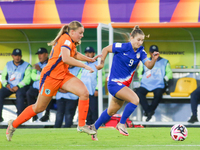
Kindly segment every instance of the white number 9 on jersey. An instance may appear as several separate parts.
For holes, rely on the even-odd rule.
[[[130,61],[128,65],[128,66],[132,66],[134,61],[133,59],[130,59]]]

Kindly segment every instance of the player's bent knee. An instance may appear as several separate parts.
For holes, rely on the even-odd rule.
[[[109,112],[108,115],[111,116],[115,115],[117,112]]]
[[[82,99],[88,99],[89,98],[89,94],[88,90],[85,90],[81,92],[79,96],[81,100]]]
[[[108,108],[107,112],[109,116],[114,116],[112,115],[116,114],[119,109],[118,108],[114,109],[112,109]]]
[[[134,98],[133,104],[138,105],[139,103],[139,98],[135,99]]]

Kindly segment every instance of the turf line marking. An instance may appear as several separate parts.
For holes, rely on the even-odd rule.
[[[147,147],[145,146],[154,147],[173,147],[171,146],[176,147],[184,147],[182,146],[187,147],[200,147],[200,145],[119,145],[117,146],[130,147]],[[82,145],[78,144],[80,145],[64,145],[62,146],[73,147],[84,147],[89,145]],[[36,147],[45,146],[40,144],[38,145],[27,145],[29,146]],[[56,146],[58,145],[50,144],[52,145],[47,145],[50,146]],[[107,147],[107,145],[100,145],[103,147]],[[5,145],[3,146],[8,146],[8,147],[12,145]],[[24,147],[22,146],[28,146],[26,145],[20,145],[20,146]]]
[[[200,145],[132,145],[135,146],[169,146],[167,147],[176,146],[189,146],[187,147],[194,146],[199,147]],[[129,146],[131,146],[130,144]],[[127,146],[128,146],[128,145],[127,144]]]

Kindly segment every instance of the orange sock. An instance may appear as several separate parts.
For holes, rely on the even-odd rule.
[[[24,111],[13,121],[13,127],[16,128],[23,123],[27,121],[31,118],[37,114],[33,111],[32,105],[29,105],[31,106],[26,107]]]
[[[89,99],[87,100],[81,100],[79,99],[78,109],[79,113],[78,121],[79,119],[78,124],[78,126],[84,126],[85,125],[85,121],[87,117],[89,106]]]

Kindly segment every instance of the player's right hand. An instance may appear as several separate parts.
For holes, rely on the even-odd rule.
[[[104,64],[101,64],[97,66],[95,64],[95,66],[97,70],[101,70],[104,66]]]
[[[85,69],[90,71],[90,73],[93,73],[94,71],[91,67],[87,66],[84,67]]]

